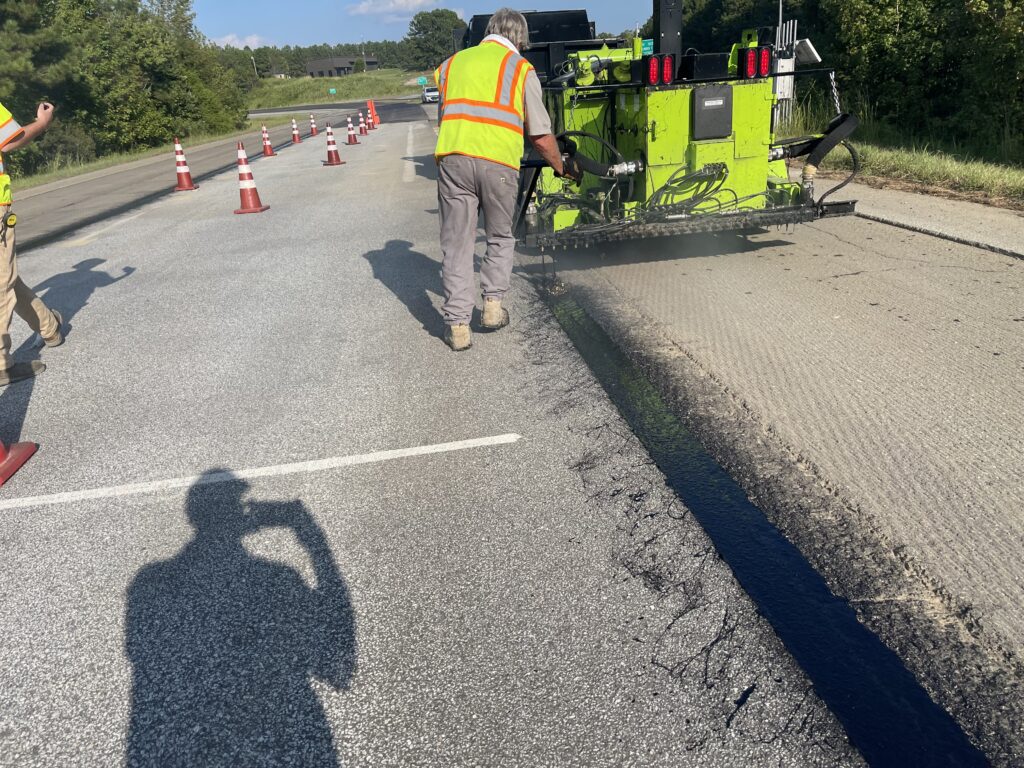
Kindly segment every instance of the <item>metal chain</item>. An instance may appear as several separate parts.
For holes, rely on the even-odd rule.
[[[831,71],[829,75],[831,91],[837,115],[842,114],[842,111],[837,86],[836,82],[835,71]]]

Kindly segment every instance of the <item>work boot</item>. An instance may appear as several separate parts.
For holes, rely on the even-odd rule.
[[[502,300],[493,298],[485,297],[481,321],[482,328],[493,331],[503,328],[510,323],[508,311],[502,308]]]
[[[0,371],[0,388],[13,383],[33,377],[45,370],[45,364],[39,361],[32,361],[30,362],[14,363],[8,368]]]
[[[467,350],[472,346],[472,336],[470,328],[468,324],[447,325],[444,337],[444,341],[450,346],[452,350],[457,352]]]
[[[51,310],[52,313],[57,323],[57,329],[52,336],[42,338],[46,347],[56,347],[61,345],[64,341],[63,332],[63,320],[61,314],[55,310]]]

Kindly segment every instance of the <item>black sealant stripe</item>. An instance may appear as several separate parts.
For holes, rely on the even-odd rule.
[[[684,504],[701,524],[740,583],[814,685],[815,691],[843,724],[852,743],[872,766],[981,766],[989,763],[948,713],[935,703],[895,653],[859,621],[849,603],[833,595],[823,578],[769,520],[668,407],[648,378],[618,349],[604,331],[571,297],[550,299],[555,316]]]

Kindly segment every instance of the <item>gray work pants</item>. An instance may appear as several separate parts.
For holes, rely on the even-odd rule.
[[[483,211],[486,237],[486,252],[481,261],[480,282],[484,297],[502,299],[509,289],[514,255],[515,238],[512,233],[512,222],[518,187],[518,171],[491,161],[460,155],[447,155],[440,160],[438,171],[438,200],[440,216],[440,243],[443,255],[442,276],[444,295],[443,313],[445,322],[450,325],[469,323],[475,306],[474,253],[478,215]]]

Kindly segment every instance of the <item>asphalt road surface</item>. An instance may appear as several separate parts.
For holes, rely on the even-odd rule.
[[[15,320],[16,358],[45,360],[45,374],[0,391],[0,437],[36,440],[42,449],[0,493],[0,764],[14,766],[207,765],[835,766],[861,763],[839,725],[618,414],[533,289],[519,274],[509,300],[516,325],[496,335],[479,334],[471,352],[454,355],[441,342],[436,204],[430,157],[435,135],[417,105],[382,113],[384,125],[355,148],[340,147],[346,166],[324,168],[324,140],[307,141],[251,166],[267,213],[235,217],[239,191],[234,169],[202,179],[199,191],[162,196],[31,249],[20,270],[67,319],[67,344],[42,351]],[[174,180],[170,162],[119,182],[139,195]],[[42,194],[19,205],[25,226],[50,207]]]
[[[140,204],[152,201],[171,193],[176,181],[173,146],[166,155],[153,156],[21,191],[15,186],[15,208],[19,215],[19,246],[22,252],[47,242],[52,242],[81,228],[137,208]],[[198,185],[207,177],[228,170],[237,163],[236,143],[243,140],[248,154],[254,161],[262,154],[262,139],[258,130],[194,147],[185,144],[184,149],[193,179]],[[365,110],[365,103],[349,103],[309,109],[296,108],[283,111],[296,113],[301,119],[297,120],[301,136],[306,138],[310,132],[308,114],[314,114],[322,137],[327,122],[332,122],[335,128],[345,125],[345,117],[353,116],[358,125],[358,110]],[[291,143],[291,129],[289,124],[268,129],[273,146],[282,147]],[[344,127],[339,131],[343,142],[345,134]]]

